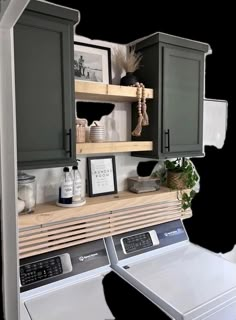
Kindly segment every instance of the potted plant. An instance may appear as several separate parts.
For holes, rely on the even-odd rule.
[[[191,160],[185,158],[181,159],[182,158],[178,158],[174,161],[166,160],[165,165],[167,171],[166,178],[166,184],[169,188],[177,190],[181,190],[182,209],[185,210],[191,206],[191,202],[194,197],[196,193],[193,189],[199,179],[197,172]],[[190,193],[183,191],[185,189],[191,189]]]

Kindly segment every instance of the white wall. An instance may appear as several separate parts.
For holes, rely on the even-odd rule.
[[[110,115],[102,117],[100,122],[106,127],[107,140],[114,141],[130,140],[131,126],[131,107],[130,103],[116,103],[114,110]],[[224,109],[225,103],[219,104],[216,100],[217,105],[215,106],[213,102],[211,104],[204,102],[204,121],[207,123],[204,126],[204,145],[210,144],[218,147],[223,144],[226,128],[226,119],[223,117],[217,117],[217,112]],[[47,169],[29,170],[25,172],[36,176],[37,182],[37,203],[41,203],[49,201],[56,201],[58,194],[58,189],[62,172],[62,168],[55,168],[51,169]],[[119,191],[125,190],[127,185],[126,182],[126,178],[128,177],[137,175],[136,168],[139,161],[145,161],[150,159],[132,157],[127,153],[122,154],[118,153],[115,154],[116,160],[117,182]],[[119,46],[125,51],[127,46],[97,40],[93,40],[79,36],[75,36],[75,41],[93,44],[111,48],[112,56],[115,48]],[[112,58],[112,84],[119,84],[120,78],[124,73],[121,76],[119,70],[118,71]],[[79,156],[80,161],[80,171],[85,182],[86,174],[86,156]],[[215,120],[210,122],[211,130],[209,130],[209,120],[213,114]],[[227,112],[222,111],[226,117]],[[220,143],[218,138],[220,134]],[[84,191],[85,189],[85,184],[84,182]]]

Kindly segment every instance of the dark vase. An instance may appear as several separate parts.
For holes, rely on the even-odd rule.
[[[135,84],[138,81],[136,76],[131,72],[127,72],[125,76],[121,78],[120,83],[120,85],[126,86],[130,86]]]

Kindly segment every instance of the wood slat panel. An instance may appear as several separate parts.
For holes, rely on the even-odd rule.
[[[111,223],[111,225],[104,225],[100,226],[97,230],[93,228],[84,228],[81,230],[65,233],[65,234],[60,232],[58,235],[46,237],[34,240],[29,241],[25,240],[24,242],[20,242],[20,252],[26,252],[32,249],[28,247],[34,246],[34,249],[48,247],[49,245],[52,246],[65,242],[69,242],[80,239],[85,238],[89,238],[96,235],[100,234],[124,229],[123,224],[126,227],[130,227],[142,225],[142,226],[152,221],[157,223],[161,218],[157,216],[148,216],[146,219],[141,217],[135,219],[129,219],[129,221],[121,221],[117,223]],[[179,217],[179,213],[171,215],[174,219]],[[169,215],[166,217],[168,218],[171,216]]]
[[[52,251],[57,250],[63,249],[68,247],[77,245],[88,242],[96,240],[101,239],[100,235],[89,239],[89,241],[87,239],[76,241],[72,243],[68,243],[60,245],[58,245],[52,248],[44,249],[35,251],[32,249],[33,250],[27,253],[21,254],[20,253],[20,258],[24,258]],[[128,232],[131,231],[137,230],[139,229],[135,226],[136,227],[124,229],[122,233]],[[174,219],[167,219],[165,218],[161,221],[160,219],[159,223],[162,223],[171,221]],[[184,214],[183,213],[182,218],[187,218],[191,217],[191,215],[188,211],[188,214]],[[112,235],[121,234],[121,232],[119,231],[114,231],[112,234]],[[106,233],[108,234],[104,234],[103,237],[107,237],[111,235],[111,233]],[[145,228],[153,225],[153,223],[149,223],[151,224],[146,224]]]
[[[75,218],[50,222],[43,224],[39,224],[37,228],[34,227],[26,230],[25,228],[19,230],[19,244],[20,258],[39,254],[44,252],[48,252],[60,249],[103,238],[108,236],[142,228],[149,226],[154,225],[173,220],[180,219],[191,216],[191,209],[181,213],[181,202],[174,197],[172,192],[172,197],[161,197],[162,201],[137,204],[137,202],[129,202],[135,206],[130,205],[120,209],[92,214],[92,212],[88,215]],[[153,199],[153,196],[148,200]]]
[[[50,236],[56,234],[57,234],[60,232],[64,232],[76,230],[80,228],[85,228],[82,225],[82,223],[77,223],[76,225],[68,226],[70,227],[61,228],[61,226],[56,229],[50,230],[47,231],[44,227],[44,231],[29,235],[26,236],[28,237],[20,237],[24,239],[30,240],[38,238],[45,236]],[[102,225],[107,224],[109,223],[109,219],[105,219],[100,222],[95,221],[93,222],[86,222],[86,228],[93,226],[98,226]],[[20,242],[25,240],[20,239]]]
[[[127,215],[123,217],[111,217],[110,219],[106,219],[101,223],[97,226],[97,222],[89,223],[82,223],[75,226],[68,227],[63,229],[55,230],[47,232],[37,233],[36,235],[28,236],[20,240],[20,248],[26,245],[30,245],[39,243],[39,242],[51,240],[50,241],[60,238],[65,238],[73,235],[80,234],[84,234],[88,235],[90,231],[100,230],[105,228],[104,227],[111,227],[132,223],[136,221],[147,221],[150,216],[153,217],[167,216],[165,212],[152,211],[150,212],[133,213],[133,215]],[[168,216],[175,214],[179,214],[179,208],[175,208],[168,212]]]
[[[36,235],[31,238],[37,237],[37,234],[40,234],[44,231],[47,232],[50,230],[55,229],[57,230],[62,227],[64,231],[71,230],[73,225],[75,225],[74,229],[78,228],[78,223],[86,223],[86,226],[88,226],[96,224],[103,223],[106,218],[108,219],[112,217],[112,219],[118,219],[119,215],[123,220],[123,216],[130,217],[134,215],[136,216],[140,215],[149,214],[153,212],[160,212],[164,210],[166,212],[176,208],[177,206],[180,210],[180,205],[179,201],[174,201],[172,202],[167,202],[159,204],[153,204],[147,205],[143,208],[142,206],[133,208],[129,208],[125,210],[118,210],[113,212],[105,213],[97,217],[89,217],[82,219],[77,219],[76,221],[72,221],[64,223],[58,223],[51,225],[46,225],[45,227],[37,228],[32,229],[34,230],[20,231],[20,239],[24,236],[31,237],[32,234],[36,234]],[[92,221],[89,225],[89,221]],[[50,235],[53,232],[49,232]],[[65,228],[68,226],[66,230]]]
[[[87,198],[86,201],[87,201],[86,205],[76,208],[64,208],[58,207],[53,203],[45,204],[41,205],[37,205],[35,212],[31,214],[25,214],[19,215],[18,223],[19,229],[28,228],[34,227],[40,225],[44,225],[48,223],[55,223],[61,221],[67,221],[71,219],[76,219],[80,217],[84,218],[86,216],[104,213],[118,210],[122,210],[126,209],[130,207],[141,206],[149,205],[153,203],[169,201],[176,201],[177,197],[177,191],[170,191],[170,189],[163,187],[159,191],[155,192],[150,192],[143,194],[136,194],[129,192],[120,192],[119,194],[103,196],[91,198]]]
[[[124,213],[121,217],[121,215],[117,216],[111,216],[110,220],[113,221],[117,221],[131,218],[135,219],[135,218],[140,216],[145,217],[148,215],[155,214],[159,214],[163,213],[165,215],[170,212],[171,213],[172,211],[176,211],[180,212],[181,207],[174,207],[176,208],[172,208],[167,211],[163,210],[148,210],[144,212],[142,211],[138,211],[124,215]]]
[[[112,235],[120,234],[123,233],[136,230],[151,226],[158,224],[159,224],[166,222],[172,221],[178,218],[173,219],[173,217],[170,218],[167,218],[159,219],[158,223],[157,222],[153,223],[154,222],[145,223],[147,224],[138,226],[136,225],[132,227],[130,227],[126,229],[121,229],[124,231],[120,232],[119,228],[117,231],[117,229],[112,232]]]
[[[146,212],[149,210],[159,210],[157,209],[169,210],[169,208],[176,206],[180,206],[180,202],[178,200],[174,201],[173,200],[169,201],[162,202],[147,204],[142,206],[130,207],[129,207],[125,209],[111,211],[113,216],[123,215],[127,213],[132,214],[130,213],[137,212]]]
[[[126,224],[133,224],[137,221],[143,221],[145,224],[145,221],[147,221],[151,218],[156,218],[154,217],[160,218],[160,214],[158,213],[156,214],[141,216],[133,218],[124,219],[116,221],[116,219],[114,222],[113,218],[110,223],[111,228],[113,228],[113,226],[116,226]],[[172,214],[164,214],[162,215],[167,217],[169,216],[173,216],[177,214],[179,217],[180,215],[178,210],[176,210],[171,213]]]
[[[101,239],[101,238],[100,234],[99,236],[95,236],[90,238],[89,241],[87,240],[89,239],[80,240],[69,243],[58,245],[50,248],[38,250],[34,250],[34,248],[32,248],[32,250],[26,253],[20,253],[20,259],[32,256],[41,254],[47,252],[55,251],[56,250],[63,249],[68,247],[73,246],[92,241],[96,240]],[[108,234],[104,234],[102,238],[105,237],[111,236],[110,235],[110,233],[106,233]]]
[[[24,239],[24,240],[20,242],[20,246],[18,247],[22,248],[26,246],[28,246],[36,244],[43,242],[54,241],[52,240],[62,239],[66,240],[66,238],[69,238],[74,235],[83,235],[83,237],[89,237],[91,231],[93,233],[97,231],[97,233],[105,229],[109,230],[110,227],[108,222],[107,224],[103,224],[98,226],[89,228],[85,227],[72,231],[71,230],[68,232],[61,232],[54,235],[46,235],[46,237],[43,233],[42,237],[40,237],[36,239]]]
[[[76,225],[79,223],[84,223],[88,221],[95,221],[98,223],[104,220],[104,217],[110,217],[108,216],[112,213],[110,212],[108,213],[103,213],[98,216],[94,217],[79,218],[75,219],[75,218],[72,220],[68,222],[60,221],[56,223],[41,225],[37,226],[40,228],[28,229],[29,230],[19,229],[20,236],[23,236],[38,232],[43,231],[51,230],[61,228],[63,228],[67,226]]]
[[[82,228],[85,228],[84,222],[86,225],[86,229],[92,226],[99,226],[110,222],[111,223],[116,221],[130,219],[136,218],[140,216],[144,217],[149,214],[157,213],[160,215],[166,215],[166,210],[164,213],[162,209],[151,210],[146,210],[144,214],[143,210],[137,211],[132,211],[117,213],[106,215],[98,220],[90,222],[93,219],[83,219],[76,222],[71,223],[54,225],[53,228],[47,227],[41,228],[39,231],[38,229],[33,232],[29,230],[25,232],[20,233],[19,237],[21,242],[27,240],[23,239],[25,238],[29,240],[45,237],[43,236],[49,236],[63,232],[63,233],[68,232]],[[180,211],[180,206],[174,207],[168,207],[168,212],[176,211],[174,212]]]
[[[54,241],[50,242],[50,238],[49,237],[48,242],[40,243],[35,243],[33,246],[34,249],[40,249],[45,248],[50,246],[54,246],[58,244],[66,243],[67,242],[71,242],[75,240],[84,239],[88,239],[94,236],[100,235],[100,238],[103,238],[103,234],[110,234],[110,229],[109,227],[105,229],[104,229],[101,231],[87,233],[87,236],[86,233],[82,235],[71,236],[66,238],[60,238]],[[32,247],[28,247],[24,246],[24,247],[20,249],[20,252],[24,253],[32,250]]]
[[[146,227],[146,224],[152,223],[154,226],[154,224],[158,224],[158,222],[163,220],[162,218],[158,217],[149,217],[149,218],[144,221],[144,220],[125,224],[125,227],[130,227],[129,228],[140,226],[138,227],[140,228]],[[123,231],[120,233],[123,233],[124,227],[120,224],[116,224],[112,226],[111,225],[110,231],[111,229],[111,233],[118,230]],[[179,214],[173,214],[175,215],[168,216],[165,218],[174,220],[177,219],[179,216]]]

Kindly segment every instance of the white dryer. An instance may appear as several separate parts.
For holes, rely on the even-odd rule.
[[[92,242],[24,259],[20,260],[20,271],[21,291],[20,295],[21,305],[21,320],[103,320],[105,319],[110,320],[114,319],[106,303],[104,295],[102,281],[104,276],[111,270],[103,239]]]
[[[236,320],[236,264],[229,262],[218,255],[191,243],[190,242],[181,220],[177,220],[115,236],[106,239],[106,243],[112,266],[115,272],[152,301],[172,319],[181,320]]]

